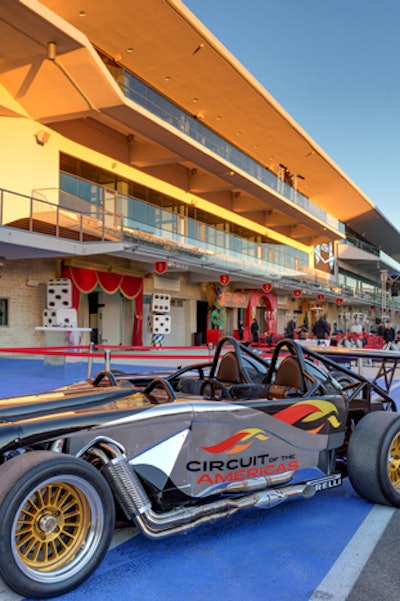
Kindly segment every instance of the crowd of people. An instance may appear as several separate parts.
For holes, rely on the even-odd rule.
[[[306,323],[302,323],[298,328],[295,317],[291,317],[287,323],[283,333],[285,338],[293,339],[298,338],[303,340],[311,337],[315,337],[319,344],[325,344],[325,341],[329,341],[331,333],[331,328],[329,323],[321,317],[317,320],[310,330]],[[259,326],[256,318],[253,318],[250,328],[251,336],[251,341],[256,344],[259,340]],[[242,340],[244,331],[243,324],[240,320],[238,327],[238,335],[240,340]]]
[[[297,337],[300,339],[306,339],[310,336],[309,329],[306,323],[304,323],[298,328],[294,317],[289,319],[284,331],[284,336],[287,338],[293,339]],[[316,338],[318,344],[325,344],[325,341],[329,340],[331,332],[331,328],[328,322],[321,317],[320,316],[311,329],[311,335]]]
[[[294,315],[288,321],[284,330],[283,337],[291,339],[315,339],[317,345],[322,345],[331,344],[348,347],[363,347],[368,345],[370,336],[377,340],[378,346],[387,350],[395,350],[400,351],[400,329],[397,333],[397,328],[390,322],[381,322],[376,331],[367,334],[364,330],[360,333],[350,332],[345,333],[337,328],[336,324],[331,325],[321,315],[316,321],[310,329],[305,322],[298,327]],[[250,327],[250,340],[247,342],[259,343],[259,325],[256,318],[253,318]],[[238,336],[241,341],[244,339],[244,326],[241,320],[238,325]],[[271,341],[272,337],[267,335],[268,340]]]

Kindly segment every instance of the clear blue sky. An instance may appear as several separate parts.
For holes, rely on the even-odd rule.
[[[184,3],[320,146],[393,224],[400,229],[400,0],[183,0]]]

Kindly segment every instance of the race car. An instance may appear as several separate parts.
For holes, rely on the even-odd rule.
[[[67,593],[85,581],[99,565],[108,550],[117,521],[132,522],[144,536],[155,540],[205,526],[249,508],[268,509],[291,499],[311,499],[315,493],[339,486],[347,475],[356,491],[368,501],[400,507],[400,420],[394,400],[380,386],[291,340],[280,341],[268,361],[256,351],[229,337],[221,339],[212,360],[153,377],[103,370],[92,379],[41,394],[0,399],[0,575],[10,587],[23,596],[42,599]]]

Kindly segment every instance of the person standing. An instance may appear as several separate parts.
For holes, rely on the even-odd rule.
[[[313,327],[312,331],[316,338],[317,338],[318,342],[319,345],[325,343],[321,341],[326,341],[329,337],[329,333],[330,329],[327,321],[325,321],[321,316],[316,322]]]
[[[251,333],[253,338],[253,342],[258,342],[258,335],[259,327],[256,318],[254,318],[251,324]]]
[[[384,349],[387,350],[396,350],[395,340],[396,338],[395,331],[390,322],[387,322],[383,335],[384,341],[385,342]]]
[[[292,317],[288,322],[285,329],[285,337],[287,338],[294,339],[295,335],[296,326],[296,322],[294,318]]]
[[[383,337],[385,332],[385,326],[381,321],[380,323],[377,330],[377,335]]]
[[[241,320],[239,320],[238,325],[238,336],[240,341],[242,341],[244,336],[244,328],[243,321]]]

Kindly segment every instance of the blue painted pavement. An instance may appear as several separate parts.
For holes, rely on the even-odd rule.
[[[187,599],[196,601],[307,601],[373,506],[360,499],[347,483],[339,489],[318,495],[309,501],[293,501],[269,510],[259,510],[240,515],[210,527],[158,541],[150,541],[139,535],[109,552],[105,560],[94,575],[78,589],[57,599],[71,601],[100,598],[104,601],[113,601],[117,598],[144,601],[159,601]]]

